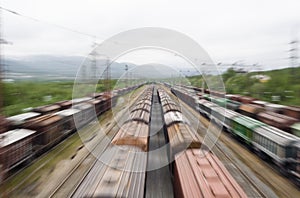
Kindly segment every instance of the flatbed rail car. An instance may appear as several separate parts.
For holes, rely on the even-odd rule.
[[[210,152],[205,153],[199,149],[189,149],[175,156],[174,182],[174,186],[175,194],[177,198],[194,198],[221,197],[227,197],[242,198],[246,198],[247,196],[240,186],[238,184],[226,169],[217,157]]]

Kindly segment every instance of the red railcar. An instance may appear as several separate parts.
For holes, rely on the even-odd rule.
[[[186,198],[227,197],[242,198],[246,198],[247,196],[243,190],[226,169],[219,159],[216,156],[209,152],[205,154],[202,150],[198,149],[189,149],[180,154],[176,155],[175,159],[174,180],[174,187],[175,193],[174,193],[177,198]]]

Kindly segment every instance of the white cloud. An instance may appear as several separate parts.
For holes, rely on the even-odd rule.
[[[43,21],[68,27],[72,29],[95,35],[101,40],[123,31],[138,27],[153,26],[169,28],[179,31],[193,38],[217,61],[225,61],[232,62],[239,59],[245,60],[250,64],[258,62],[269,67],[278,67],[287,65],[286,57],[288,57],[288,43],[297,30],[300,39],[300,14],[299,10],[300,4],[299,0],[273,1],[246,0],[248,1],[233,0],[219,1],[215,0],[205,1],[170,1],[154,0],[150,1],[130,0],[80,0],[76,1],[68,0],[28,0],[24,1],[18,0],[2,0],[2,6]],[[43,53],[69,55],[87,54],[91,49],[92,38],[67,31],[47,24],[34,21],[3,12],[5,38],[13,42],[13,46],[5,46],[6,55],[17,55]]]

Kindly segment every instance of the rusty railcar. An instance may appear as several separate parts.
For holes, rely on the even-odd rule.
[[[0,134],[5,132],[9,130],[10,126],[10,121],[4,117],[5,116],[0,115]]]
[[[205,154],[202,150],[198,149],[189,149],[180,154],[176,155],[175,159],[174,180],[174,186],[175,194],[177,198],[189,198],[226,197],[242,198],[246,198],[247,196],[243,190],[230,174],[221,162],[216,156],[209,152]]]
[[[74,117],[75,116],[80,113],[80,110],[76,109],[66,109],[61,111],[60,111],[54,114],[55,115],[60,116],[62,119],[62,127],[64,131],[62,132],[66,135],[67,135],[73,132],[77,129],[75,124]]]
[[[144,151],[147,151],[148,147],[149,126],[149,125],[143,122],[137,121],[131,121],[126,123],[119,129],[119,130],[114,138],[113,137],[112,143],[116,145],[122,145],[135,146],[140,148]]]
[[[47,105],[34,108],[33,111],[36,112],[41,113],[43,115],[54,113],[60,111],[61,107],[59,105],[55,104],[50,104],[52,105]]]
[[[257,115],[258,120],[259,120],[265,123],[280,129],[286,131],[290,132],[290,127],[298,121],[297,119],[280,114],[272,112],[265,111],[267,112],[262,112]]]
[[[33,139],[36,132],[36,131],[25,129],[16,129],[0,134],[0,165],[2,169],[0,174],[3,174],[1,179],[3,179],[7,176],[6,173],[13,168],[28,160],[30,160],[33,155]]]
[[[24,113],[13,116],[7,118],[10,122],[12,130],[13,129],[20,128],[24,127],[23,126],[28,120],[36,118],[42,115],[40,114],[42,113],[32,112],[26,112],[28,113]]]
[[[71,108],[72,104],[72,101],[68,100],[64,100],[66,101],[60,101],[55,103],[55,104],[60,106],[60,110],[63,110]]]
[[[300,107],[294,106],[286,106],[288,107],[284,108],[283,113],[284,115],[295,118],[296,119],[300,120]]]
[[[257,118],[257,116],[260,112],[264,112],[266,110],[262,107],[257,105],[251,104],[243,104],[239,107],[238,112],[246,116],[251,117],[255,119]]]
[[[63,120],[60,116],[54,115],[45,115],[29,120],[24,125],[24,128],[29,129],[37,131],[36,132],[34,139],[35,151],[39,154],[43,152],[49,148],[53,146],[59,142],[63,136],[63,130],[64,132],[62,120],[63,122]]]

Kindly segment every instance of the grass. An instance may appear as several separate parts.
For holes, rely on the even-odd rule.
[[[300,106],[300,68],[287,68],[283,69],[248,73],[241,74],[237,73],[230,69],[222,75],[222,76],[226,91],[229,94],[237,94],[250,96],[258,99],[274,103],[282,104],[287,105],[295,105]],[[194,76],[192,77],[187,77],[192,86],[202,87],[202,76]],[[262,82],[252,77],[259,74],[260,75],[268,75],[271,79],[266,82]],[[274,102],[272,96],[279,96],[280,100]],[[210,77],[213,79],[209,82],[214,82],[213,77]]]
[[[45,105],[52,104],[59,101],[68,100],[72,99],[73,89],[73,81],[55,82],[26,81],[17,81],[14,83],[3,83],[3,115],[10,116],[22,113],[24,112],[24,109],[32,107],[32,108]],[[105,89],[103,82],[99,82],[96,88],[96,92],[103,92]],[[112,89],[117,80],[111,80],[111,87]]]

